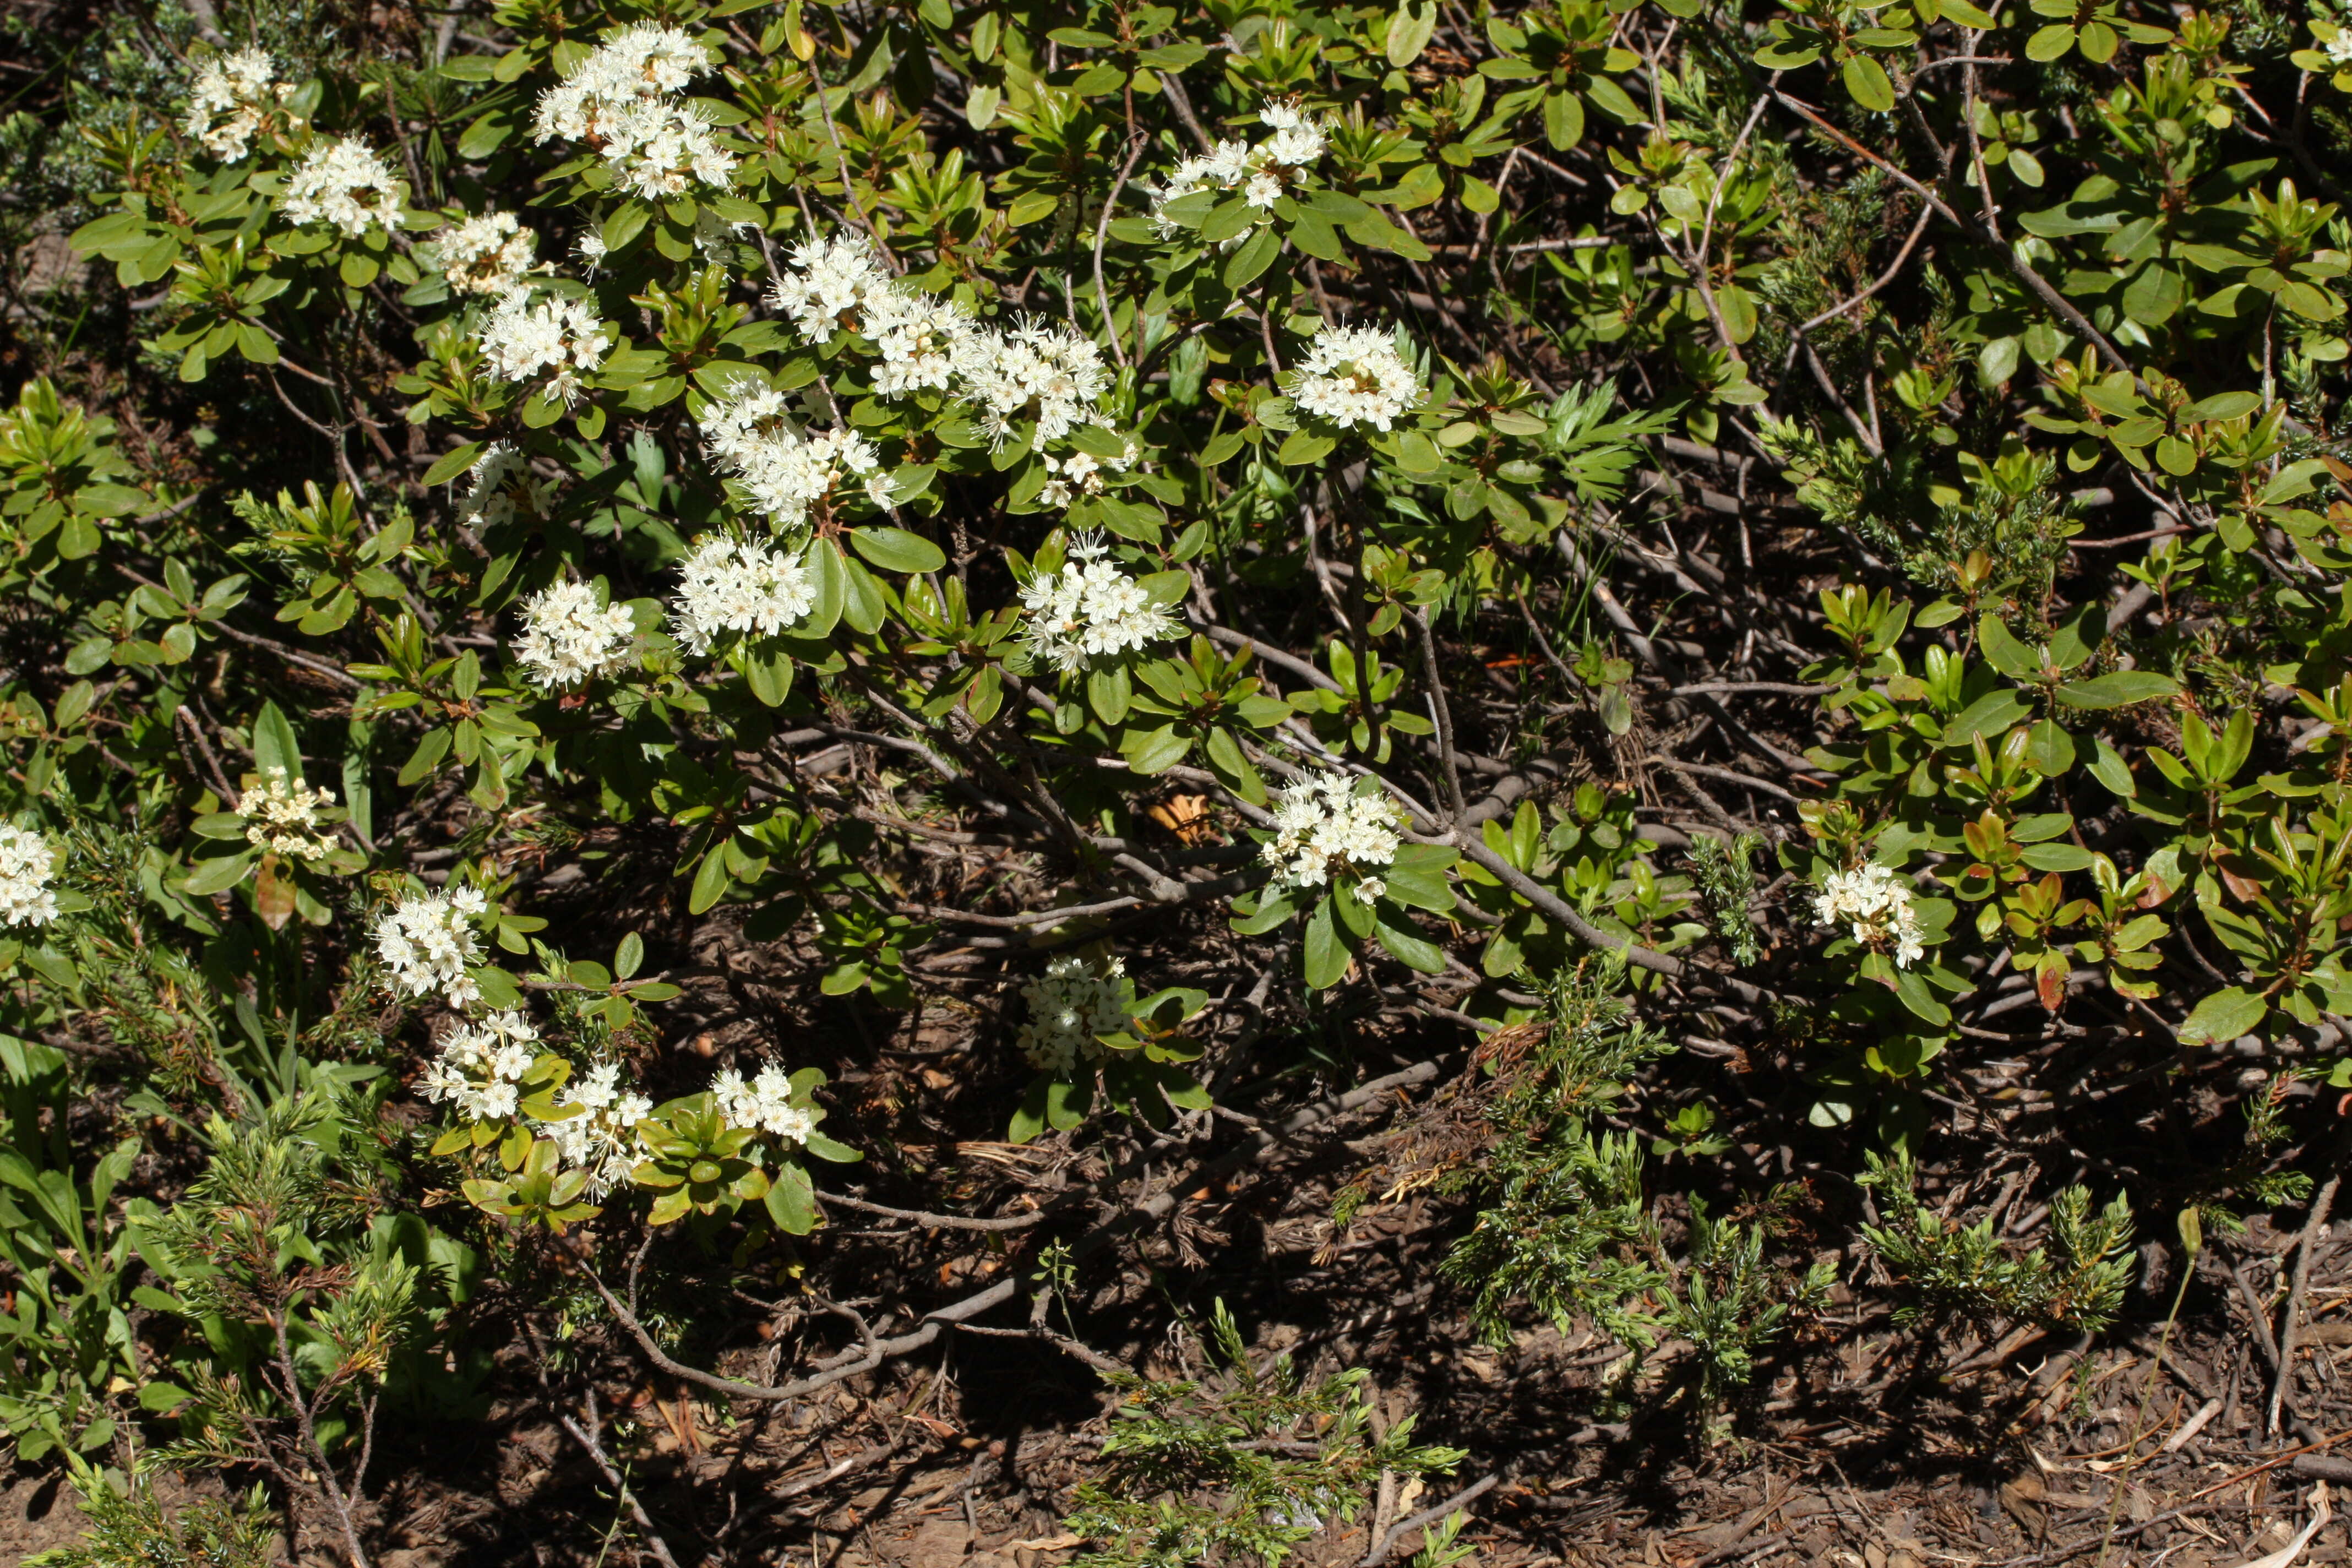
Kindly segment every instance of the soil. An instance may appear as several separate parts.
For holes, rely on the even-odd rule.
[[[2256,1226],[2202,1254],[2168,1342],[2163,1339],[2178,1258],[2150,1246],[2130,1315],[2093,1342],[2027,1331],[1986,1341],[1963,1326],[1929,1335],[1898,1321],[1884,1296],[1846,1290],[1760,1373],[1748,1403],[1696,1423],[1644,1415],[1641,1391],[1606,1384],[1618,1354],[1587,1331],[1526,1331],[1504,1352],[1478,1348],[1442,1297],[1378,1296],[1401,1279],[1378,1260],[1381,1237],[1332,1266],[1307,1248],[1276,1253],[1255,1278],[1223,1281],[1257,1292],[1253,1342],[1323,1368],[1367,1366],[1387,1419],[1417,1413],[1420,1437],[1471,1450],[1449,1488],[1498,1478],[1471,1506],[1470,1542],[1487,1568],[2032,1568],[2102,1560],[2115,1568],[2235,1568],[2300,1540],[2329,1482],[2352,1481],[2352,1461],[2332,1457],[2352,1419],[2352,1221],[2320,1237],[2281,1436],[2265,1436],[2272,1373],[2246,1298],[2274,1307],[2288,1287],[2298,1229]],[[1082,1364],[1032,1343],[960,1335],[940,1353],[782,1405],[730,1407],[657,1379],[603,1388],[608,1441],[679,1564],[807,1564],[809,1568],[1055,1568],[1082,1550],[1058,1522],[1104,1426],[1105,1390]],[[383,1425],[372,1518],[377,1568],[501,1568],[522,1564],[654,1563],[622,1501],[535,1398],[495,1404],[486,1423]],[[1140,1274],[1104,1283],[1085,1316],[1097,1349],[1160,1376],[1184,1371]],[[56,1473],[21,1467],[0,1497],[0,1564],[71,1540],[79,1516]],[[1279,1237],[1286,1215],[1328,1198],[1315,1184],[1267,1184],[1251,1194],[1269,1214],[1202,1195],[1191,1245],[1250,1227]],[[1334,1521],[1294,1559],[1298,1568],[1350,1568],[1364,1562],[1377,1528],[1439,1505],[1442,1492],[1398,1498],[1383,1520]],[[2352,1538],[2339,1518],[2303,1541],[2301,1564],[2352,1558]],[[314,1531],[299,1562],[339,1563]],[[1393,1237],[1410,1237],[1430,1215],[1397,1214]]]

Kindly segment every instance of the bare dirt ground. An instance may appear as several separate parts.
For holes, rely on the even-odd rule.
[[[1367,1366],[1386,1419],[1417,1411],[1424,1437],[1471,1450],[1448,1489],[1495,1479],[1469,1506],[1480,1561],[1496,1568],[2036,1568],[2066,1563],[2233,1568],[2301,1542],[2300,1563],[2352,1558],[2344,1519],[2305,1535],[2326,1484],[2352,1481],[2352,1460],[2334,1456],[2352,1430],[2352,1223],[2332,1226],[2315,1251],[2280,1437],[2264,1436],[2276,1348],[2252,1313],[2289,1289],[2295,1231],[2257,1224],[2240,1240],[2208,1248],[2159,1367],[2156,1352],[2174,1282],[2156,1247],[2127,1320],[2087,1346],[2062,1336],[1928,1337],[1896,1323],[1885,1302],[1850,1293],[1784,1346],[1748,1405],[1703,1425],[1643,1415],[1637,1382],[1629,1408],[1598,1383],[1618,1353],[1586,1333],[1524,1332],[1510,1352],[1466,1351],[1467,1325],[1438,1303],[1366,1310],[1384,1270],[1359,1254],[1349,1318],[1311,1310],[1318,1269],[1305,1255],[1290,1279],[1234,1279],[1270,1310],[1249,1325],[1258,1345],[1322,1367]],[[1108,1395],[1084,1365],[1022,1345],[963,1336],[929,1364],[831,1388],[798,1405],[731,1410],[657,1381],[605,1388],[616,1456],[681,1563],[807,1564],[809,1568],[1053,1568],[1084,1550],[1059,1521],[1104,1426]],[[625,1506],[534,1400],[516,1397],[469,1426],[388,1424],[376,1511],[379,1568],[488,1568],[575,1562],[646,1562]],[[67,1542],[79,1520],[57,1474],[20,1468],[0,1496],[0,1563]],[[1385,1517],[1332,1522],[1298,1553],[1298,1568],[1354,1568],[1389,1525],[1444,1501],[1444,1494],[1398,1496]],[[1097,1347],[1111,1345],[1119,1317],[1148,1325],[1150,1280],[1132,1273],[1091,1304]],[[1158,1329],[1121,1358],[1162,1376],[1182,1372],[1182,1347]],[[1232,1232],[1250,1216],[1233,1211],[1200,1216],[1202,1233]]]

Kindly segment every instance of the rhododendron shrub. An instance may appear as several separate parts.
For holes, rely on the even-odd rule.
[[[1696,1351],[1688,1408],[1722,1405],[1827,1289],[1806,1245],[1900,1251],[1896,1284],[2000,1329],[2103,1324],[2123,1295],[2131,1207],[2050,1173],[2092,1169],[2142,1205],[2257,1207],[2297,1194],[2306,1097],[2221,1063],[2344,1086],[2352,872],[2352,452],[2343,445],[2346,29],[2106,3],[2074,12],[1655,0],[762,5],[519,0],[351,19],[226,3],[122,18],[65,42],[2,149],[72,226],[9,235],[8,403],[0,414],[0,1423],[27,1459],[137,1445],[254,1472],[311,1549],[362,1563],[392,1535],[371,1446],[376,1412],[546,1401],[649,1555],[671,1563],[604,1388],[782,1406],[971,1334],[1094,1365],[1141,1362],[1152,1313],[1200,1313],[1255,1237],[1257,1279],[1361,1253],[1350,1226],[1407,1205],[1446,1271],[1343,1282],[1500,1344],[1538,1319],[1624,1348],[1619,1398],[1650,1398],[1646,1356]],[[2073,1276],[1969,1299],[1970,1229],[1889,1225],[1920,1170],[2012,1161],[2009,1215],[2059,1215]],[[1081,1512],[1105,1538],[1206,1529],[1197,1557],[1277,1556],[1328,1521],[1202,1519],[1105,1492]],[[2236,1116],[2193,1183],[2133,1152],[2188,1105]]]

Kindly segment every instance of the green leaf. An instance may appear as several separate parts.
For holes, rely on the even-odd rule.
[[[1437,945],[1381,921],[1375,926],[1375,935],[1381,946],[1402,962],[1419,972],[1430,973],[1443,973],[1445,966],[1445,953]]]
[[[1014,1110],[1008,1125],[1007,1141],[1017,1145],[1031,1142],[1043,1133],[1046,1125],[1046,1095],[1050,1080],[1042,1077],[1034,1080]]]
[[[228,890],[242,882],[254,865],[256,857],[248,851],[198,862],[181,888],[184,892],[199,897],[207,897]]]
[[[1259,226],[1227,258],[1221,279],[1225,288],[1237,292],[1261,276],[1279,255],[1282,242],[1275,228],[1269,225]]]
[[[1924,1021],[1938,1028],[1948,1026],[1952,1021],[1948,1007],[1934,997],[1923,975],[1917,971],[1908,969],[1896,972],[1895,985],[1896,994],[1907,1010]]]
[[[1314,434],[1303,429],[1293,429],[1286,438],[1276,452],[1276,460],[1286,466],[1301,466],[1319,461],[1336,448],[1337,443],[1333,437]]]
[[[1444,873],[1459,858],[1455,850],[1434,846],[1402,845],[1384,876],[1389,901],[1441,914],[1450,910],[1457,901]]]
[[[471,471],[478,462],[485,444],[478,442],[467,442],[450,451],[436,461],[426,472],[422,481],[427,488],[447,483]]]
[[[1257,935],[1285,924],[1297,911],[1287,899],[1277,895],[1266,894],[1261,896],[1260,901],[1254,912],[1235,915],[1230,921],[1230,928],[1238,935]]]
[[[693,879],[689,900],[689,913],[699,915],[714,906],[726,892],[730,884],[723,845],[716,845],[705,855]]]
[[[1753,337],[1758,326],[1758,313],[1754,298],[1747,289],[1736,284],[1727,284],[1715,290],[1717,304],[1723,320],[1726,331],[1734,343],[1746,343]]]
[[[1305,981],[1311,990],[1325,990],[1337,984],[1346,974],[1352,955],[1336,930],[1330,897],[1327,896],[1308,921],[1306,929],[1303,952]]]
[[[747,654],[743,660],[743,670],[748,687],[756,700],[771,709],[781,707],[789,696],[793,679],[793,661],[788,654],[777,652],[766,655]]]
[[[1088,705],[1097,718],[1106,724],[1116,725],[1124,722],[1132,700],[1133,689],[1129,672],[1122,664],[1091,669],[1087,673],[1086,689]]]
[[[453,732],[448,727],[437,727],[425,732],[397,775],[397,782],[404,786],[412,785],[430,775],[438,766],[452,744]]]
[[[1199,232],[1202,241],[1206,244],[1216,244],[1237,237],[1258,221],[1259,212],[1241,195],[1234,195],[1214,206],[1202,221]]]
[[[820,1131],[812,1131],[803,1136],[803,1148],[812,1156],[835,1163],[862,1163],[863,1155],[860,1151],[828,1137]]]
[[[947,563],[945,555],[935,544],[919,535],[893,526],[869,525],[854,530],[847,535],[851,544],[860,556],[884,570],[903,574],[918,574],[938,571]]]
[[[1390,18],[1383,52],[1390,65],[1400,69],[1411,65],[1422,54],[1432,37],[1438,16],[1436,0],[1400,0]]]
[[[2028,58],[2039,63],[2051,62],[2062,57],[2074,47],[2075,41],[2074,28],[2068,23],[2053,23],[2037,30],[2027,42],[2026,50]]]
[[[265,701],[252,725],[252,752],[257,773],[267,781],[273,769],[283,768],[290,784],[299,784],[304,779],[303,763],[299,742],[289,721],[274,701]]]
[[[1977,738],[1999,735],[2031,715],[2031,708],[2013,689],[2001,688],[1988,693],[1968,707],[1947,726],[1941,743],[1946,748],[1965,746]]]
[[[2266,1000],[2238,987],[2230,985],[2203,997],[2176,1031],[2179,1042],[2187,1046],[2226,1044],[2254,1031],[2262,1025],[2270,1009]]]
[[[1150,775],[1162,772],[1181,762],[1190,750],[1190,739],[1183,731],[1173,725],[1150,729],[1130,729],[1122,733],[1119,749],[1121,755],[1136,773]]]
[[[2013,636],[1998,614],[1988,612],[1980,617],[1978,630],[1980,648],[1988,662],[2002,673],[2016,678],[2024,678],[2040,670],[2042,663],[2038,654]]]
[[[2068,872],[2088,869],[2095,859],[2089,851],[2069,842],[2049,842],[2027,846],[2020,853],[2020,859],[2025,865],[2041,871]]]
[[[2089,769],[2094,777],[2112,793],[2122,798],[2134,798],[2137,795],[2136,782],[2126,761],[2120,752],[2103,737],[2094,737],[2095,756]]]
[[[2053,721],[2045,719],[2035,723],[2030,732],[2026,755],[2028,762],[2046,777],[2054,778],[2062,776],[2074,767],[2076,758],[2075,742],[2070,733]]]
[[[1543,103],[1543,117],[1547,142],[1556,151],[1569,151],[1580,143],[1585,128],[1585,116],[1582,101],[1574,92],[1562,90],[1547,94]]]
[[[1845,89],[1857,104],[1873,111],[1885,112],[1893,109],[1895,102],[1893,85],[1884,67],[1872,56],[1858,52],[1848,56],[1842,65],[1841,74]]]
[[[2180,689],[2175,679],[2157,672],[2123,670],[2059,686],[2055,690],[2056,700],[2071,707],[2088,710],[2107,710],[2175,695]]]
[[[810,1233],[818,1222],[814,1184],[804,1168],[794,1163],[785,1162],[776,1168],[763,1200],[767,1212],[782,1231],[802,1237]]]

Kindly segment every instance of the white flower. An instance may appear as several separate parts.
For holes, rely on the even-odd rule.
[[[40,834],[11,826],[0,825],[0,924],[35,927],[53,921],[59,913],[52,884],[57,864],[57,852]]]
[[[620,1088],[618,1063],[598,1063],[555,1098],[559,1108],[579,1108],[583,1113],[541,1125],[568,1167],[588,1171],[587,1197],[600,1199],[625,1179],[635,1161],[646,1151],[637,1127],[651,1115],[652,1102],[646,1095]]]
[[[1268,100],[1262,108],[1260,121],[1276,132],[1255,150],[1252,162],[1258,167],[1289,171],[1304,170],[1318,161],[1328,146],[1328,123],[1309,120],[1295,99]]]
[[[691,34],[643,22],[613,35],[565,76],[561,84],[543,92],[537,107],[533,132],[540,142],[560,137],[573,140],[593,140],[601,137],[603,118],[634,101],[677,92],[710,67],[708,53]]]
[[[487,900],[478,889],[461,888],[451,890],[407,896],[378,919],[373,931],[378,955],[390,973],[392,988],[401,994],[418,997],[437,992],[452,1008],[462,1008],[479,997],[479,990],[465,971],[482,957],[478,936],[470,921],[487,910]]]
[[[625,605],[600,606],[594,586],[576,580],[553,584],[525,602],[522,614],[524,629],[512,649],[538,684],[550,690],[562,689],[629,665],[635,632],[632,615]]]
[[[1305,777],[1276,793],[1274,802],[1275,837],[1263,846],[1263,858],[1275,870],[1274,886],[1278,889],[1301,889],[1327,885],[1334,871],[1344,868],[1360,872],[1393,863],[1400,842],[1398,807],[1383,795],[1357,793],[1357,780],[1338,770],[1326,770]]]
[[[603,151],[619,185],[625,190],[653,201],[681,195],[696,184],[723,192],[732,186],[737,158],[719,145],[715,131],[693,108],[665,100],[641,100],[623,108],[613,116]]]
[[[894,398],[921,389],[947,389],[953,382],[958,347],[982,329],[968,309],[955,302],[900,283],[887,300],[877,300],[868,313],[865,330],[882,357],[873,381],[877,395]]]
[[[772,1062],[764,1065],[749,1083],[736,1068],[722,1069],[714,1078],[710,1091],[724,1121],[735,1127],[753,1128],[788,1141],[803,1142],[815,1128],[815,1118],[809,1109],[793,1103],[793,1090],[788,1073]]]
[[[1300,409],[1337,425],[1370,426],[1387,432],[1394,420],[1419,405],[1423,394],[1417,376],[1398,350],[1393,334],[1375,328],[1326,325],[1321,327],[1307,355],[1297,363],[1287,377],[1286,389]]]
[[[530,289],[518,286],[502,296],[481,328],[481,344],[491,375],[514,384],[542,381],[544,391],[571,404],[582,390],[581,375],[602,365],[606,351],[606,324],[598,319],[591,303],[582,299],[551,297],[534,303]]]
[[[494,527],[511,521],[520,510],[535,516],[546,513],[551,498],[551,487],[532,476],[527,460],[511,444],[498,441],[484,451],[470,472],[471,484],[464,504],[463,521],[476,528]]]
[[[792,249],[789,268],[770,289],[770,303],[790,318],[805,343],[824,344],[838,331],[851,331],[872,341],[881,359],[874,382],[877,393],[895,397],[920,388],[948,388],[954,375],[958,345],[980,328],[967,308],[890,277],[866,237],[845,232],[804,242]]]
[[[323,223],[355,239],[375,227],[396,229],[407,188],[382,156],[359,139],[345,138],[315,145],[288,178],[280,200],[281,211],[295,225]]]
[[[2339,26],[2334,35],[2326,41],[2324,51],[2330,64],[2340,67],[2352,64],[2352,27]]]
[[[1045,505],[1067,508],[1077,495],[1092,496],[1103,493],[1106,471],[1125,471],[1138,457],[1137,444],[1129,440],[1122,457],[1099,459],[1082,450],[1059,458],[1047,453],[1040,456],[1041,466],[1048,477],[1036,497]]]
[[[790,317],[805,342],[817,345],[828,342],[836,331],[867,332],[868,316],[877,303],[886,305],[898,290],[897,282],[881,264],[868,238],[844,232],[828,238],[808,240],[792,248],[790,269],[772,285],[768,297],[772,305]]]
[[[1211,153],[1180,161],[1161,187],[1150,189],[1155,224],[1163,237],[1173,237],[1183,227],[1161,215],[1169,203],[1203,190],[1241,191],[1251,207],[1265,211],[1318,162],[1328,147],[1328,124],[1309,120],[1295,99],[1267,100],[1259,118],[1275,133],[1254,147],[1235,139],[1223,142]],[[1223,243],[1238,244],[1239,236]]]
[[[493,1121],[513,1117],[519,1110],[519,1085],[539,1056],[540,1036],[527,1016],[517,1010],[501,1010],[476,1024],[457,1026],[442,1037],[436,1056],[419,1080],[420,1090],[428,1100],[453,1105],[470,1121]]]
[[[1008,332],[975,331],[957,343],[953,359],[961,394],[974,405],[982,424],[1000,447],[1024,420],[1034,420],[1034,446],[1041,447],[1063,439],[1078,425],[1104,422],[1092,407],[1111,381],[1097,345],[1064,326],[1032,319],[1022,321]]]
[[[236,804],[236,810],[248,821],[245,836],[249,843],[280,856],[314,863],[332,851],[332,840],[323,829],[317,813],[336,804],[333,793],[322,787],[311,789],[299,777],[290,777],[285,766],[272,766],[258,788],[245,791]]]
[[[253,137],[263,130],[291,92],[291,85],[277,80],[275,62],[265,50],[247,49],[213,55],[197,66],[184,127],[184,133],[225,162],[236,162],[247,156]]]
[[[1081,1057],[1098,1061],[1108,1053],[1096,1037],[1125,1031],[1129,1023],[1123,961],[1111,957],[1098,973],[1095,965],[1076,953],[1062,953],[1050,958],[1045,975],[1025,983],[1022,994],[1031,1011],[1015,1041],[1032,1065],[1043,1071],[1063,1075],[1072,1070]]]
[[[814,586],[802,556],[716,533],[698,541],[682,567],[679,590],[672,606],[672,627],[679,642],[695,655],[707,654],[714,641],[728,632],[765,637],[781,633],[803,617],[814,604]]]
[[[870,441],[845,430],[830,430],[806,437],[795,430],[786,416],[784,396],[762,383],[747,377],[737,381],[700,416],[707,447],[716,463],[741,483],[756,507],[781,529],[797,528],[806,521],[810,508],[856,480],[877,475],[880,458]]]
[[[1874,860],[1855,869],[1831,874],[1816,900],[1816,925],[1826,927],[1846,924],[1854,942],[1878,950],[1891,949],[1897,967],[1908,967],[1926,954],[1912,891],[1893,868]]]
[[[514,214],[493,211],[469,217],[447,230],[437,243],[441,268],[452,289],[464,294],[501,295],[515,286],[532,265],[536,238],[534,232],[522,227]]]
[[[1028,321],[1003,332],[980,322],[966,307],[892,278],[866,237],[844,233],[803,242],[792,251],[789,268],[772,288],[769,300],[809,344],[824,344],[844,331],[866,339],[879,357],[873,382],[877,393],[892,398],[924,389],[946,390],[968,403],[1000,447],[1020,423],[1034,420],[1038,446],[1059,440],[1078,424],[1104,422],[1093,406],[1111,381],[1097,344],[1066,328]]]
[[[695,184],[723,191],[731,186],[737,158],[719,145],[712,127],[673,96],[710,66],[709,57],[692,34],[644,22],[612,36],[538,101],[533,135],[541,144],[557,138],[585,142],[604,156],[618,187],[652,200],[680,194]]]
[[[1067,562],[1056,572],[1037,574],[1022,590],[1021,599],[1029,619],[1024,637],[1037,658],[1066,673],[1077,671],[1091,658],[1113,657],[1181,635],[1181,627],[1108,558],[1108,547],[1097,538],[1083,535],[1070,544]]]

